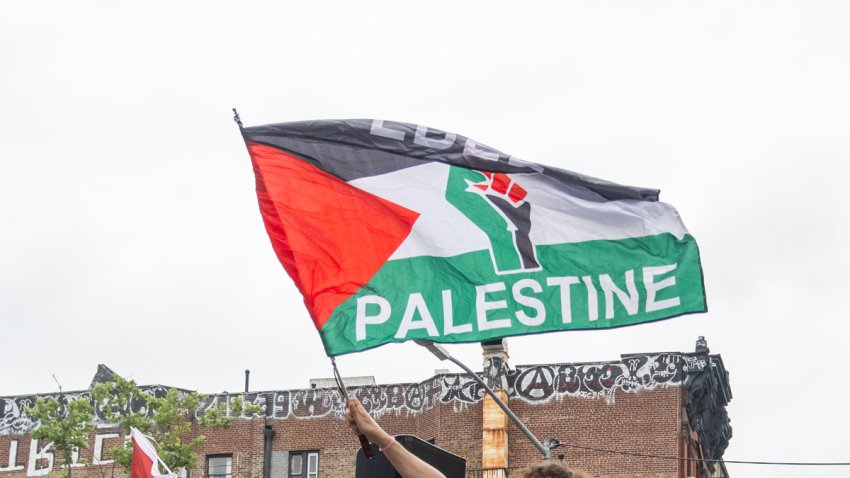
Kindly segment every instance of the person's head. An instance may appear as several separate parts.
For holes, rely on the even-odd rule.
[[[523,470],[521,476],[523,478],[589,478],[584,473],[571,470],[558,463],[548,461],[542,463],[530,466]]]

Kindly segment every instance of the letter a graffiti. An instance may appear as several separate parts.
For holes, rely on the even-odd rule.
[[[531,220],[530,216],[531,204],[525,200],[527,192],[508,175],[504,173],[483,172],[452,166],[449,176],[446,193],[446,199],[487,235],[490,243],[491,255],[496,273],[501,274],[533,271],[540,269],[535,248],[530,238]]]

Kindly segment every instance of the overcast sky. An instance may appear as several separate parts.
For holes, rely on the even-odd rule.
[[[6,2],[0,22],[0,396],[55,391],[54,373],[66,390],[86,389],[100,362],[143,384],[160,383],[211,392],[242,390],[245,369],[252,370],[252,390],[303,388],[311,378],[331,376],[329,362],[296,290],[275,257],[260,218],[249,159],[229,108],[237,106],[246,125],[313,119],[380,118],[423,124],[468,136],[518,157],[630,185],[661,188],[661,199],[675,206],[700,245],[710,312],[618,330],[549,334],[508,340],[512,364],[617,360],[622,352],[692,351],[701,334],[729,370],[734,398],[728,408],[734,431],[727,460],[850,461],[850,384],[847,367],[850,214],[846,209],[850,146],[850,1],[532,2]],[[379,383],[421,381],[445,365],[413,344],[401,344],[339,358],[343,375],[374,375]],[[839,477],[850,473],[846,468],[798,469],[729,465],[733,477]],[[450,346],[450,351],[475,368],[481,367],[480,345]]]

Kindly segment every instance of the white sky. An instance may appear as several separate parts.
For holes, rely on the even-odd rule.
[[[850,382],[846,378],[847,308],[850,218],[845,207],[850,164],[850,1],[466,2],[5,2],[0,23],[0,396],[55,391],[54,373],[67,390],[85,389],[100,362],[141,383],[159,383],[213,392],[242,390],[245,369],[252,369],[252,390],[306,388],[309,378],[330,376],[329,363],[295,289],[273,254],[258,211],[250,162],[229,108],[238,107],[246,125],[310,119],[374,117],[424,124],[465,135],[519,157],[627,184],[661,188],[663,200],[676,206],[701,247],[710,312],[621,330],[550,334],[509,340],[512,364],[613,360],[628,352],[692,351],[696,337],[703,334],[731,373],[733,438],[725,458],[743,460],[850,461]],[[343,357],[338,361],[344,375],[374,375],[379,382],[418,381],[447,366],[411,343]],[[733,477],[846,477],[848,468],[801,469],[729,465]],[[480,346],[464,345],[449,350],[472,366],[480,366]]]

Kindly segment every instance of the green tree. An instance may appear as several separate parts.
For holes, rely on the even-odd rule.
[[[93,410],[88,396],[83,395],[66,402],[60,392],[60,399],[50,397],[46,398],[38,397],[34,406],[26,408],[26,414],[40,424],[32,433],[32,437],[39,440],[44,439],[51,443],[53,448],[61,456],[65,471],[62,476],[70,478],[75,450],[88,447],[88,436],[93,427],[92,420]]]
[[[205,440],[205,436],[199,435],[193,438],[187,438],[192,428],[196,410],[205,398],[194,392],[186,392],[171,388],[164,397],[156,397],[141,390],[134,381],[115,376],[115,381],[98,385],[93,391],[93,395],[106,420],[118,424],[127,436],[130,432],[130,428],[134,427],[154,439],[160,459],[173,471],[195,468],[198,458],[196,450]],[[261,411],[260,407],[250,404],[244,404],[239,396],[229,402],[230,415],[226,411],[227,404],[221,404],[205,411],[198,421],[199,426],[221,428],[229,426],[233,416],[257,413]],[[132,457],[132,443],[128,442],[109,449],[110,457],[129,471]]]

